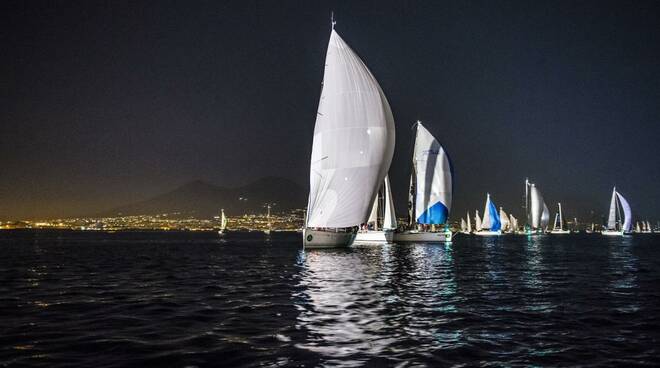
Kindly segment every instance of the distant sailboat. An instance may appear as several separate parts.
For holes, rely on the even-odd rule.
[[[558,203],[558,212],[556,213],[555,220],[554,222],[552,231],[549,233],[557,235],[570,234],[570,232],[568,229],[564,229],[564,224],[561,203]]]
[[[354,242],[375,243],[385,243],[392,242],[394,231],[397,227],[397,223],[389,178],[386,176],[380,191],[374,201],[369,219],[366,225],[368,228],[359,230],[354,241]]]
[[[467,218],[467,232],[468,234],[472,233],[472,228],[471,219],[468,211],[466,218]]]
[[[494,203],[491,201],[490,194],[487,194],[487,197],[483,217],[481,224],[481,229],[474,234],[481,236],[497,236],[501,235],[501,224],[500,217]]]
[[[463,218],[461,218],[460,229],[461,229],[461,233],[467,233],[467,223],[465,219]]]
[[[409,227],[406,231],[394,233],[395,242],[448,242],[452,240],[452,233],[446,226],[451,207],[453,186],[452,179],[452,167],[446,152],[439,142],[418,120],[416,124],[416,135],[414,147],[411,180],[409,208]],[[443,229],[435,228],[444,224]]]
[[[510,222],[511,232],[515,234],[519,232],[519,226],[518,219],[511,214],[509,216]]]
[[[645,233],[652,233],[652,229],[649,221],[644,221],[643,224],[644,224],[642,232]]]
[[[228,223],[227,218],[224,212],[224,209],[221,209],[220,222],[220,230],[218,231],[219,235],[223,236],[225,233],[226,228]]]
[[[499,212],[500,219],[501,223],[501,228],[502,232],[510,232],[511,230],[511,223],[508,215],[504,212],[502,207],[500,207]]]
[[[639,221],[636,222],[635,231],[637,233],[642,233],[642,229],[640,225]]]
[[[478,231],[480,230],[482,225],[482,221],[479,215],[479,213],[477,209],[475,212],[475,219],[476,231]]]
[[[377,81],[362,61],[335,31],[334,20],[327,50],[321,95],[315,125],[310,168],[310,187],[305,228],[303,232],[304,246],[308,248],[321,248],[347,246],[353,242],[359,225],[367,221],[376,194],[388,171],[392,158],[395,140],[394,120],[389,104]]]
[[[547,230],[547,226],[549,221],[549,212],[541,194],[535,184],[526,179],[525,182],[525,205],[527,220],[526,218],[527,223],[525,226],[525,232],[529,235],[543,234]]]
[[[547,232],[548,230],[549,224],[550,212],[545,202],[543,202],[543,209],[540,220],[541,228],[543,232]]]
[[[608,218],[607,228],[601,232],[603,235],[612,236],[620,236],[631,233],[632,227],[632,215],[630,206],[623,196],[614,188],[612,194]],[[621,215],[620,210],[623,209],[623,216]]]

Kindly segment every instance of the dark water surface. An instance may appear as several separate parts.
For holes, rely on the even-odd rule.
[[[234,235],[223,241],[211,233],[101,233],[0,231],[0,365],[63,367],[174,366],[402,366],[627,366],[660,364],[660,234],[610,239],[598,236],[472,238],[459,236],[451,245],[407,245],[361,246],[346,250],[303,251],[299,236],[277,234],[268,242],[260,235]]]

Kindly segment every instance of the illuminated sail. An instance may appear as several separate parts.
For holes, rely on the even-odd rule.
[[[499,215],[497,210],[494,204],[491,200],[489,194],[487,194],[487,198],[485,206],[484,211],[483,219],[481,225],[481,229],[493,231],[497,231],[501,229],[501,223]]]
[[[315,125],[310,168],[310,192],[308,202],[307,226],[336,228],[351,227],[367,222],[374,199],[391,163],[395,140],[394,118],[386,98],[375,78],[360,59],[333,29],[331,33],[326,56],[322,90]]]
[[[418,121],[414,150],[414,165],[416,176],[415,211],[416,222],[422,224],[444,224],[447,220],[451,206],[452,196],[452,168],[448,157],[444,149],[431,133]]]
[[[620,202],[621,206],[623,210],[623,221],[622,230],[625,232],[630,232],[632,229],[632,215],[631,208],[629,204],[625,198],[618,192],[616,192],[616,194]]]

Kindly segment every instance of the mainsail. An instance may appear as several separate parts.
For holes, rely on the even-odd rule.
[[[476,229],[481,229],[482,227],[482,221],[479,215],[479,213],[477,209],[475,212],[475,221]]]
[[[471,233],[472,231],[471,219],[468,211],[467,216],[467,231]]]
[[[397,228],[397,222],[393,200],[389,178],[388,176],[385,177],[384,188],[385,202],[384,206],[385,211],[383,225],[383,229],[391,230]]]
[[[395,139],[394,119],[386,98],[375,78],[360,59],[333,29],[329,41],[326,57],[323,84],[315,126],[310,168],[310,192],[308,201],[307,226],[339,228],[356,226],[367,221],[377,191],[389,168],[393,154]]]
[[[612,230],[616,230],[616,224],[617,226],[616,217],[616,190],[614,187],[612,194],[610,206],[609,211],[607,226],[607,229]]]
[[[452,168],[448,157],[444,149],[431,133],[418,121],[414,150],[414,168],[416,176],[415,214],[416,222],[422,224],[442,224],[446,223],[451,207],[452,195]]]
[[[224,209],[221,209],[221,221],[220,228],[221,230],[225,230],[227,226],[227,221],[228,223],[226,216],[224,212]]]

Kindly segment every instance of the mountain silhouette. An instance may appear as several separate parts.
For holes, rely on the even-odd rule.
[[[122,206],[103,212],[102,216],[152,215],[166,213],[178,213],[182,216],[210,217],[219,214],[222,207],[228,216],[236,216],[246,214],[265,213],[265,203],[275,203],[271,211],[278,212],[298,208],[304,208],[306,204],[306,192],[297,184],[287,179],[276,177],[265,177],[242,187],[232,188],[224,188],[199,180],[189,182],[173,190],[142,201]]]

